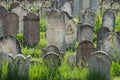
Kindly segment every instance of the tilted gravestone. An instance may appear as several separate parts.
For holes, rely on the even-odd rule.
[[[28,13],[25,17],[24,15],[24,39],[26,43],[26,44],[31,45],[37,44],[39,42],[40,38],[40,24],[39,20],[40,22],[39,16],[35,15],[37,14],[32,13]]]
[[[69,59],[67,59],[68,65],[73,66],[77,65],[76,64],[76,55],[72,54],[73,55],[69,55],[67,58]]]
[[[47,13],[46,22],[46,32],[47,46],[51,45],[55,45],[60,51],[60,52],[64,52],[65,50],[65,26],[62,14],[59,12],[55,10],[53,10]]]
[[[93,42],[93,28],[95,27],[88,25],[82,25],[81,27],[80,25],[80,30],[78,39],[79,41],[80,42],[84,40],[88,40],[92,42]]]
[[[90,57],[90,54],[94,52],[95,52],[95,48],[92,42],[85,40],[81,42],[80,42],[77,48],[76,61],[77,64],[79,64],[80,62],[81,66],[85,66],[87,64]]]
[[[5,14],[7,14],[8,11],[7,10],[4,6],[0,6],[0,20],[2,20],[2,18],[3,18]]]
[[[11,6],[11,12],[16,13],[19,17],[19,27],[18,31],[19,33],[23,33],[24,29],[23,22],[23,17],[27,15],[26,14],[29,12],[27,10],[20,6],[20,4],[16,2],[14,2]]]
[[[66,25],[66,32],[65,37],[66,47],[69,48],[75,49],[76,48],[76,44],[77,32],[77,27],[74,21],[73,20],[69,20]]]
[[[95,13],[90,10],[86,10],[84,14],[84,20],[83,25],[89,25],[94,27],[95,25]]]
[[[104,14],[102,18],[102,27],[107,27],[112,31],[116,30],[115,29],[115,15],[112,9],[107,9]]]
[[[3,27],[5,35],[14,35],[14,37],[17,33],[19,22],[18,20],[19,16],[17,14],[13,13],[7,13],[3,18],[3,26],[5,27]]]
[[[68,2],[65,2],[61,9],[63,12],[68,13],[66,14],[70,17],[73,17],[72,12],[72,8],[71,4],[67,1]]]
[[[1,38],[4,34],[3,26],[3,22],[2,18],[3,18],[5,14],[7,14],[8,11],[7,10],[4,6],[0,6],[0,36]]]
[[[108,54],[102,51],[98,51],[96,52],[91,54],[89,62],[89,71],[90,75],[94,76],[97,75],[101,76],[101,78],[105,78],[102,80],[110,80],[110,72],[111,60],[108,55]]]
[[[106,33],[103,37],[101,47],[100,45],[100,50],[101,50],[109,54],[109,55],[112,59],[114,55],[115,56],[119,58],[120,56],[120,52],[119,54],[120,50],[120,37],[114,32],[110,32]]]
[[[61,60],[60,55],[54,52],[50,52],[46,53],[46,54],[43,58],[45,64],[50,68],[56,68],[60,66],[61,64]]]
[[[15,56],[14,56],[11,54],[9,54],[9,59],[8,72],[8,78],[11,80],[15,80],[13,79],[18,80],[18,79],[21,80],[28,80],[29,78],[29,70],[30,60],[30,56],[24,57],[23,55],[19,54]]]
[[[97,34],[97,49],[100,50],[100,48],[102,41],[104,35],[108,32],[110,32],[110,30],[106,27],[102,27],[98,29]]]
[[[0,49],[6,53],[7,55],[11,53],[11,54],[16,55],[17,54],[21,54],[21,48],[19,42],[15,37],[8,35],[1,37],[0,40]]]
[[[53,52],[61,56],[64,56],[62,55],[63,53],[59,51],[59,50],[56,46],[52,45],[50,45],[45,49],[47,50],[43,49],[42,50],[42,54],[43,58],[48,52]]]

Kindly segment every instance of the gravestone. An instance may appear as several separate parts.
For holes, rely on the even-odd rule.
[[[102,18],[102,27],[107,27],[112,31],[116,30],[115,29],[115,15],[112,9],[107,9],[104,13],[103,17]]]
[[[35,15],[37,14],[32,13],[28,13],[25,17],[24,15],[24,39],[26,43],[27,44],[32,46],[33,45],[38,43],[40,39],[40,24],[39,20],[40,22],[39,16]]]
[[[43,49],[42,50],[42,56],[44,56],[49,52],[53,52],[57,54],[63,56],[60,54],[62,54],[57,47],[53,45],[49,45],[46,49],[47,50]]]
[[[46,32],[47,46],[52,45],[56,46],[59,50],[60,52],[64,52],[65,50],[65,27],[63,17],[61,13],[55,10],[53,10],[47,13],[46,22]]]
[[[60,57],[57,53],[53,52],[48,52],[43,58],[45,64],[50,68],[56,68],[60,66],[61,65],[61,61]]]
[[[8,11],[7,10],[4,6],[0,6],[0,20],[2,20],[2,18],[3,18],[5,14],[7,14]]]
[[[80,0],[80,7],[83,9],[88,9],[92,7],[92,2],[91,4],[92,0]]]
[[[17,79],[22,80],[28,80],[29,76],[29,72],[30,60],[30,56],[24,57],[23,55],[19,54],[15,56],[14,56],[11,54],[9,54],[9,59],[8,72],[8,78],[11,80],[19,80]]]
[[[65,2],[61,9],[63,12],[68,13],[66,14],[70,17],[73,17],[72,13],[73,11],[72,10],[72,6],[68,1],[66,2]]]
[[[103,36],[102,43],[100,47],[100,51],[101,50],[107,53],[108,53],[111,58],[112,59],[113,59],[113,55],[114,56],[118,58],[120,57],[120,52],[119,54],[120,50],[120,37],[114,32],[109,32],[107,33]]]
[[[94,27],[95,25],[95,13],[90,10],[86,10],[84,14],[84,20],[83,25],[89,25]]]
[[[89,70],[90,74],[93,74],[93,76],[97,75],[97,74],[101,76],[101,78],[104,78],[104,80],[110,80],[110,71],[111,61],[107,53],[106,53],[102,51],[98,51],[96,52],[92,54],[91,54],[89,62]]]
[[[76,64],[76,55],[72,54],[73,55],[69,55],[68,58],[67,63],[68,61],[68,65],[73,66],[77,65]]]
[[[1,38],[4,34],[3,26],[3,22],[2,18],[3,18],[5,14],[7,14],[8,11],[7,10],[4,6],[0,6],[0,36]]]
[[[3,18],[3,26],[5,27],[3,27],[5,35],[14,35],[14,37],[17,33],[19,21],[18,20],[19,16],[17,14],[13,13],[7,13]]]
[[[9,35],[4,35],[6,36],[0,37],[0,49],[6,53],[7,55],[11,53],[11,54],[16,55],[17,54],[21,54],[21,48],[18,40],[14,37]]]
[[[66,25],[66,33],[65,37],[66,47],[69,48],[75,49],[76,48],[76,44],[77,32],[77,27],[74,21],[73,20],[69,20]]]
[[[88,25],[82,25],[81,27],[80,25],[80,30],[78,39],[79,41],[80,42],[84,40],[88,40],[92,42],[93,42],[93,28],[95,27]]]
[[[24,31],[23,30],[24,30],[24,26],[23,26],[23,17],[26,16],[26,14],[28,13],[28,11],[22,7],[20,6],[20,4],[16,2],[15,2],[11,5],[11,12],[16,13],[19,16],[19,28],[18,31],[19,33],[23,33]],[[16,6],[14,6],[16,4]],[[17,4],[18,4],[18,5]],[[13,7],[13,8],[12,8]]]
[[[97,34],[97,49],[100,50],[100,48],[102,41],[104,35],[108,32],[110,32],[110,30],[106,27],[102,27],[98,29]]]
[[[90,54],[94,52],[95,52],[95,48],[92,42],[85,40],[81,42],[80,42],[77,48],[76,60],[77,66],[80,62],[81,64],[81,66],[85,66],[87,64],[90,57]]]

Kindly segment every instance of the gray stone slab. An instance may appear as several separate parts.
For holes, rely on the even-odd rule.
[[[47,13],[46,22],[46,26],[47,24],[46,28],[46,32],[47,46],[51,45],[55,45],[60,51],[60,52],[64,52],[65,50],[65,27],[64,20],[62,14],[60,14],[60,12],[53,10],[52,11]]]
[[[110,72],[111,60],[108,55],[108,54],[102,51],[98,51],[96,52],[91,54],[89,62],[89,70],[90,74],[94,74],[91,76],[99,75],[106,80],[110,80]]]

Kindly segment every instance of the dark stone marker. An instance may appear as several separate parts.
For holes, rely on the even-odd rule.
[[[40,24],[39,20],[40,22],[39,16],[35,15],[37,14],[32,13],[28,13],[25,17],[24,15],[24,39],[26,43],[27,44],[32,46],[33,45],[38,43],[40,39]]]
[[[97,34],[97,49],[100,50],[100,46],[102,42],[103,37],[107,32],[111,32],[110,31],[107,27],[102,27],[98,29]]]
[[[114,32],[109,32],[107,33],[103,36],[102,43],[100,47],[100,51],[101,50],[107,53],[108,54],[110,54],[108,55],[112,58],[111,59],[115,58],[112,56],[116,56],[117,58],[120,57],[120,37]]]
[[[102,27],[107,27],[112,31],[116,30],[115,29],[115,15],[112,9],[107,9],[104,14],[102,18]]]
[[[2,20],[4,16],[4,15],[8,13],[7,9],[3,6],[0,6],[0,36],[1,38],[4,34],[3,25],[3,20]]]
[[[26,14],[29,12],[21,6],[18,2],[13,2],[10,7],[9,10],[14,13],[16,13],[19,17],[19,27],[18,31],[19,33],[23,33],[24,29],[23,21],[24,23],[23,18],[23,17],[27,15]]]
[[[0,47],[2,51],[6,52],[7,55],[11,53],[11,54],[16,55],[17,54],[21,54],[21,48],[19,42],[14,36],[7,35],[0,38]]]
[[[93,42],[93,31],[94,27],[89,25],[82,25],[81,27],[80,25],[80,30],[78,39],[80,43],[81,42],[84,40],[87,40]]]
[[[8,11],[7,10],[4,6],[0,6],[0,20],[2,20],[2,18],[3,18],[5,14],[7,14]]]
[[[60,51],[60,52],[64,52],[65,50],[65,26],[62,14],[59,12],[55,10],[53,10],[47,13],[46,22],[46,26],[47,24],[46,28],[46,32],[47,46],[51,45],[55,45]]]
[[[17,33],[19,23],[18,18],[19,18],[17,14],[13,13],[7,13],[3,18],[3,26],[5,27],[3,27],[5,35],[14,35],[14,37]]]
[[[85,40],[80,43],[79,44],[77,50],[76,58],[76,62],[78,65],[81,61],[81,66],[84,66],[87,62],[88,64],[89,57],[90,59],[90,54],[94,52],[95,52],[95,48],[92,42]]]
[[[110,80],[110,72],[111,60],[108,55],[108,54],[102,51],[98,51],[96,52],[92,54],[91,54],[89,62],[89,69],[90,75],[95,76],[95,75],[99,75],[102,77],[100,78],[105,78],[101,80]]]

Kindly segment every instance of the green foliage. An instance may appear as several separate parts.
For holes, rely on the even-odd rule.
[[[112,62],[111,71],[111,73],[114,77],[118,76],[116,77],[120,76],[120,59],[116,59],[118,60]]]

